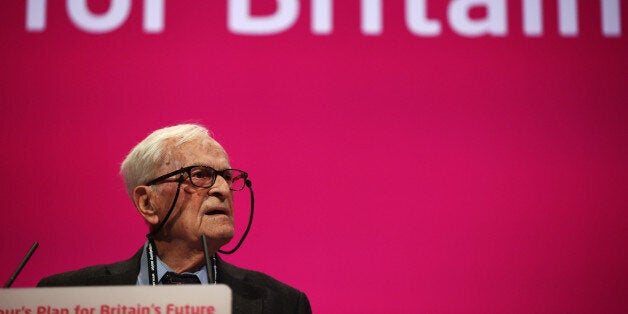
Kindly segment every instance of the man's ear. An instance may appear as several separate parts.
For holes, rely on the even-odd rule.
[[[152,225],[156,225],[159,221],[158,213],[155,208],[153,208],[151,201],[151,197],[155,197],[156,195],[149,186],[140,185],[134,188],[133,193],[133,200],[134,204],[138,211],[144,218],[148,223]]]

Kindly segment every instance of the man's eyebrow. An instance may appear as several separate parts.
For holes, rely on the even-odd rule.
[[[232,169],[230,164],[227,164],[226,168],[218,169],[217,169],[214,167],[210,166],[206,164],[198,163],[194,163],[196,164],[192,164],[189,166],[185,166],[188,167],[192,167],[196,166],[205,167],[211,168],[217,170]]]

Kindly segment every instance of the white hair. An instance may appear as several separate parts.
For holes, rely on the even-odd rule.
[[[159,170],[161,165],[172,156],[172,149],[188,142],[211,138],[209,131],[203,126],[195,124],[181,124],[156,130],[149,135],[132,149],[121,164],[120,173],[123,177],[127,193],[132,197],[134,188],[144,184],[158,175],[155,171]]]

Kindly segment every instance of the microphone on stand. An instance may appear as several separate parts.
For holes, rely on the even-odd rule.
[[[38,242],[34,242],[34,243],[14,272],[5,284],[3,288],[9,288],[12,284],[31,257],[36,249],[38,248],[39,244]]]
[[[205,262],[206,266],[207,280],[209,284],[216,284],[217,282],[217,278],[216,259],[215,254],[210,257],[207,246],[207,240],[205,234],[202,234],[201,237],[204,252]]]

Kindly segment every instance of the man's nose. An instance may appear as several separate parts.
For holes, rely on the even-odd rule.
[[[211,195],[220,196],[218,197],[224,198],[229,195],[230,191],[231,193],[230,186],[228,182],[228,181],[218,174],[213,185],[209,188],[208,193]]]

